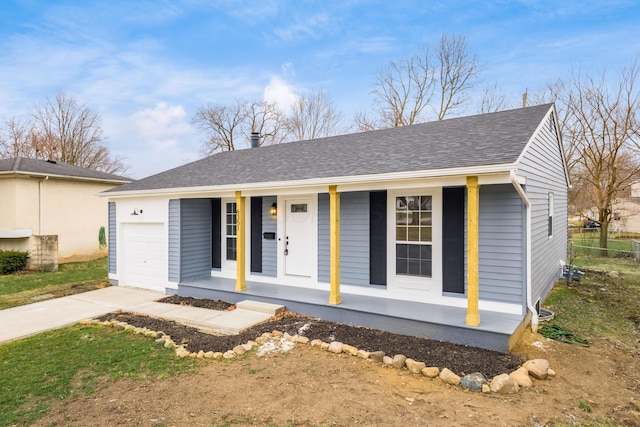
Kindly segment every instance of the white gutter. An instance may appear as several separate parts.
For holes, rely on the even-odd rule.
[[[537,331],[539,320],[537,310],[532,304],[531,255],[532,240],[531,237],[531,205],[530,201],[519,182],[514,170],[510,171],[511,182],[525,204],[526,210],[526,289],[527,309],[532,313],[531,322],[531,328],[533,332]]]

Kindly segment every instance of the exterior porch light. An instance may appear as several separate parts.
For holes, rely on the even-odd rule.
[[[131,214],[131,215],[136,216],[143,213],[143,210],[141,209],[135,208]]]
[[[274,217],[277,216],[277,205],[278,204],[274,203],[270,206],[269,211],[270,216]]]

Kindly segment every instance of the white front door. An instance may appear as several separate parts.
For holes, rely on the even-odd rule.
[[[310,198],[286,200],[285,225],[285,254],[284,258],[285,262],[285,274],[298,276],[311,277],[313,273],[313,268],[316,262],[314,258],[316,241],[315,234],[316,233],[315,218],[316,213],[314,199]]]

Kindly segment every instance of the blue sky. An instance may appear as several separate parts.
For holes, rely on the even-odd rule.
[[[466,35],[470,48],[485,66],[477,92],[495,81],[517,107],[525,88],[531,93],[543,88],[544,83],[571,76],[572,70],[603,71],[613,72],[630,63],[640,51],[640,1],[466,1],[450,0],[382,1],[334,0],[315,1],[85,0],[4,0],[0,5],[0,117],[26,118],[37,104],[63,90],[100,114],[108,148],[114,153],[125,157],[131,177],[140,178],[197,159],[205,137],[190,122],[198,107],[211,103],[229,104],[239,100],[269,100],[284,104],[304,92],[324,89],[343,116],[344,127],[350,126],[354,114],[369,108],[375,72],[389,62],[415,53],[426,43],[436,43],[443,33]],[[468,105],[463,114],[475,114],[478,110],[477,102]]]

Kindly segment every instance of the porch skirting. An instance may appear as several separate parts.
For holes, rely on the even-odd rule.
[[[289,310],[296,313],[335,322],[378,329],[399,334],[422,337],[504,352],[508,352],[515,344],[526,325],[526,316],[480,310],[481,322],[479,326],[470,327],[466,323],[467,309],[424,303],[342,293],[342,303],[338,305],[328,304],[328,291],[246,281],[246,291],[238,293],[235,289],[236,281],[231,279],[211,277],[179,283],[178,295],[221,300],[233,303],[248,299],[283,305]]]

